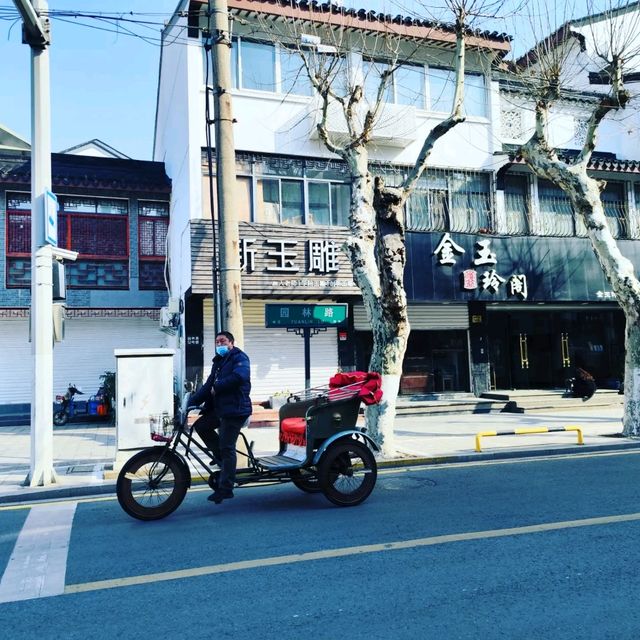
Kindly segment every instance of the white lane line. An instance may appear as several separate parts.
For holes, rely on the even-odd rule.
[[[67,558],[71,530],[77,502],[54,505],[34,506],[29,513],[16,542],[14,549],[0,583],[0,603],[4,603],[62,594],[64,592]]]

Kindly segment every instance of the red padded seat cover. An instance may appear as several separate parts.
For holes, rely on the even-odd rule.
[[[306,421],[304,417],[289,417],[282,420],[280,424],[280,441],[293,445],[306,446]]]

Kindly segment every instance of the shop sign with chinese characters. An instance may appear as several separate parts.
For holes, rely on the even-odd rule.
[[[293,290],[301,288],[308,289],[350,289],[355,287],[346,257],[343,253],[339,242],[330,239],[308,238],[296,239],[273,236],[259,237],[241,237],[240,244],[241,272],[248,278],[254,273],[260,273],[269,278],[268,285],[271,289],[284,289]]]
[[[491,239],[484,239],[475,242],[475,249],[472,261],[473,268],[467,268],[461,272],[461,280],[463,291],[485,291],[492,294],[497,294],[501,287],[505,285],[508,296],[515,297],[525,301],[528,295],[526,274],[501,275],[498,271],[496,254],[491,251]],[[456,266],[458,260],[465,253],[465,249],[457,244],[447,231],[443,236],[433,252],[437,259],[439,264],[445,266]],[[474,267],[485,267],[480,272]]]

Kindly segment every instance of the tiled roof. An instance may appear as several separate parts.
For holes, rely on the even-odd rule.
[[[437,31],[454,34],[454,25],[399,15],[393,15],[366,9],[348,8],[332,3],[315,0],[228,0],[228,6],[230,10],[283,15],[294,15],[299,18],[308,15],[309,19],[319,20],[324,16],[325,20],[334,24],[342,23],[346,26],[364,29],[364,30],[382,26],[395,28],[395,32],[401,35],[420,37],[429,37],[424,31],[430,31],[434,37]],[[469,35],[487,41],[484,46],[491,46],[490,43],[499,43],[506,53],[510,48],[508,44],[512,39],[508,34],[491,31],[469,30]],[[202,4],[206,4],[206,0],[197,0]]]
[[[93,157],[54,153],[52,157],[52,186],[84,188],[94,190],[114,190],[171,193],[171,182],[165,172],[163,163],[147,161]],[[31,161],[29,152],[16,152],[2,151],[0,155],[0,183],[29,185],[31,180]]]
[[[594,171],[600,171],[626,173],[640,173],[640,160],[624,160],[616,158],[615,154],[603,152],[594,152],[591,157],[587,169]],[[503,147],[503,152],[508,153],[513,164],[525,164],[524,160],[518,155],[519,145],[504,144]],[[568,149],[559,149],[555,151],[562,160],[570,160],[578,155],[579,151]]]

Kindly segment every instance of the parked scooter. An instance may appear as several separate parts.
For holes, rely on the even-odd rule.
[[[88,416],[94,418],[105,419],[109,418],[111,411],[110,401],[102,386],[96,395],[90,397],[86,403],[79,403],[75,401],[75,395],[85,395],[80,387],[70,382],[67,392],[63,396],[57,395],[56,400],[61,406],[59,410],[54,411],[53,418],[54,425],[59,426],[65,425],[71,419],[82,416]]]

